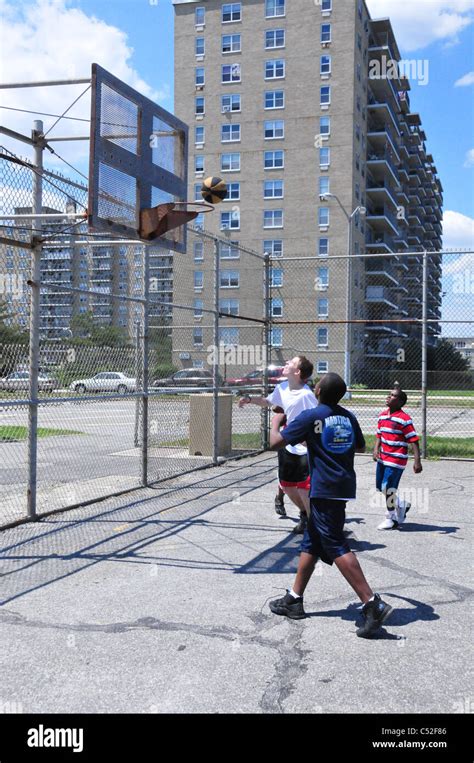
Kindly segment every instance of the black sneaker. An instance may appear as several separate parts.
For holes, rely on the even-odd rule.
[[[364,619],[364,623],[356,632],[357,636],[364,638],[369,638],[374,632],[378,630],[390,614],[393,608],[388,604],[382,600],[378,594],[375,593],[374,600],[368,602],[363,606],[362,611]]]
[[[283,500],[282,500],[277,496],[274,501],[275,511],[278,515],[283,517],[287,517],[287,516]]]
[[[274,614],[286,616],[291,619],[302,619],[306,617],[303,605],[303,598],[301,597],[296,599],[287,591],[286,595],[283,598],[269,602],[269,607]]]
[[[306,514],[300,514],[300,519],[297,525],[294,527],[293,532],[295,534],[304,534],[307,524],[307,518]]]

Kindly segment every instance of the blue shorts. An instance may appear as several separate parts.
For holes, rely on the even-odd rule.
[[[331,566],[335,559],[351,551],[343,533],[345,520],[345,513],[346,501],[311,498],[311,512],[301,544],[301,551],[312,555]]]
[[[394,467],[392,467],[379,461],[377,464],[376,475],[376,489],[386,494],[388,490],[395,490],[397,489],[404,470]]]

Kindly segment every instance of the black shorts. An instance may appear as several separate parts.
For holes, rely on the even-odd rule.
[[[350,547],[344,535],[345,511],[346,501],[311,498],[311,512],[301,545],[301,551],[311,554],[327,564],[332,565],[334,560],[351,551]]]
[[[279,465],[278,470],[279,482],[282,487],[289,486],[295,486],[309,490],[309,473],[308,458],[307,454],[301,455],[291,453],[284,448],[278,451],[278,461]]]

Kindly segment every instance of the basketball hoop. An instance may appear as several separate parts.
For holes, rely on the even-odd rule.
[[[144,209],[140,210],[140,223],[139,234],[140,238],[147,241],[151,241],[162,236],[169,231],[186,224],[197,217],[200,212],[205,213],[213,211],[214,206],[205,202],[200,202],[176,201],[158,205],[152,208]],[[181,209],[178,207],[186,207],[186,209]]]

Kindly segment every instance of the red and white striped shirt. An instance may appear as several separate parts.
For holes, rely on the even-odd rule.
[[[419,439],[410,416],[401,409],[391,414],[389,409],[385,408],[379,416],[376,437],[381,440],[381,447],[379,460],[386,465],[402,469],[406,467],[408,459],[408,443],[418,441]]]

